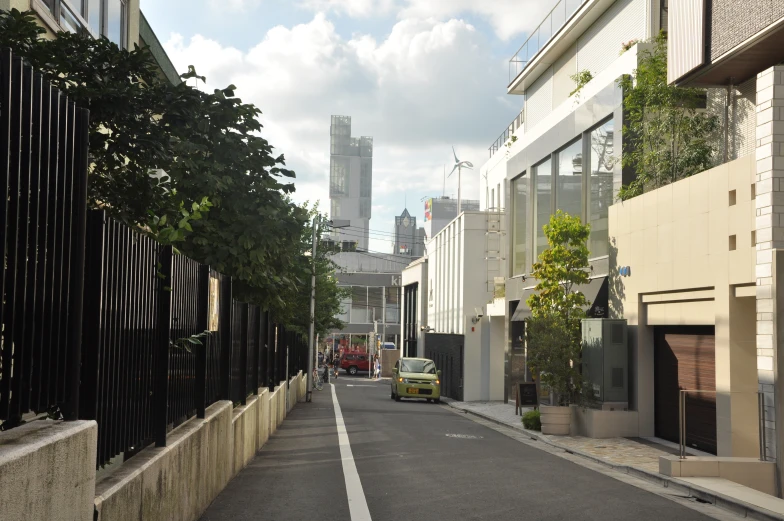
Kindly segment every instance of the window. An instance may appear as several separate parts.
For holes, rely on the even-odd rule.
[[[552,186],[552,164],[551,159],[548,159],[534,167],[534,179],[536,186],[535,191],[536,195],[535,202],[535,232],[536,244],[535,249],[536,257],[535,262],[538,261],[538,257],[548,246],[547,240],[544,234],[543,226],[548,224],[552,210],[551,206]]]
[[[582,217],[582,140],[578,139],[557,153],[558,159],[556,177],[557,181],[556,188],[556,208],[574,216]]]
[[[128,48],[128,38],[127,29],[128,23],[127,0],[34,0],[33,7],[40,6],[49,11],[62,30],[77,33],[89,34],[96,37],[104,36],[122,48]]]
[[[333,219],[336,219],[341,217],[341,201],[338,199],[332,199],[331,202],[331,212],[330,214]]]
[[[330,195],[342,195],[349,196],[348,183],[348,158],[338,157],[330,157]]]
[[[614,123],[612,119],[590,132],[590,171],[588,197],[588,222],[592,228],[588,245],[591,258],[608,254],[608,210],[613,202],[613,181],[614,151],[613,147]]]
[[[526,267],[527,239],[527,219],[528,183],[528,179],[524,174],[512,180],[511,184],[512,192],[512,224],[513,241],[512,264],[512,275],[520,275],[525,273]]]
[[[359,202],[360,202],[359,211],[359,218],[365,218],[369,219],[371,216],[371,198],[361,198]]]
[[[372,159],[362,157],[360,165],[360,197],[372,197]]]

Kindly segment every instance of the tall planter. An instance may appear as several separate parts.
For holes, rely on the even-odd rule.
[[[567,406],[552,406],[540,405],[541,421],[541,430],[542,434],[557,435],[570,435],[571,413],[571,407]]]

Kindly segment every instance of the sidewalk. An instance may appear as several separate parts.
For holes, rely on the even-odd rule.
[[[683,492],[731,511],[743,517],[758,519],[773,519],[784,520],[784,514],[771,510],[773,502],[780,508],[781,500],[772,496],[763,495],[771,501],[743,501],[737,494],[728,494],[724,488],[708,480],[673,478],[659,474],[659,456],[678,454],[677,446],[668,446],[653,440],[641,438],[616,438],[596,439],[577,436],[560,436],[544,435],[537,431],[528,430],[523,427],[520,416],[516,415],[514,403],[492,402],[461,402],[446,398],[442,398],[450,407],[523,432],[531,438],[551,446],[610,467],[615,470],[657,483],[665,487],[682,490]],[[703,453],[686,448],[689,455],[706,455]],[[762,493],[746,489],[754,494],[748,493],[743,497],[754,497]],[[532,409],[524,408],[522,414]]]
[[[678,454],[677,449],[642,439],[614,438],[598,439],[575,436],[558,436],[544,435],[537,431],[529,431],[523,428],[520,416],[515,415],[515,408],[513,403],[493,402],[459,402],[451,401],[450,405],[455,408],[473,413],[499,423],[524,431],[532,437],[558,447],[590,455],[594,458],[613,465],[631,466],[658,473],[659,456]],[[526,408],[524,412],[532,409]]]

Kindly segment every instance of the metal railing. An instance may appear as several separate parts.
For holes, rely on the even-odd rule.
[[[66,419],[76,419],[78,414],[82,299],[87,188],[89,112],[79,108],[9,50],[0,50],[0,257],[3,261],[3,272],[0,284],[0,421],[5,429],[18,424],[29,411],[61,411]]]
[[[528,38],[509,61],[509,85],[524,70],[527,65],[538,53],[565,24],[571,17],[587,0],[560,0]]]
[[[689,393],[700,394],[710,394],[714,395],[714,401],[717,396],[725,395],[732,396],[745,395],[749,398],[756,394],[759,419],[758,420],[758,429],[759,457],[760,461],[766,461],[766,437],[764,403],[764,393],[760,392],[720,392],[713,390],[689,390],[679,389],[679,455],[680,459],[686,459],[687,434],[686,425],[686,415],[687,403],[686,398]]]
[[[102,466],[124,452],[126,459],[153,442],[164,447],[168,432],[194,416],[205,418],[206,407],[220,399],[242,403],[262,385],[271,387],[305,369],[307,343],[302,335],[285,329],[257,306],[235,301],[232,295],[232,279],[180,254],[110,217],[103,210],[87,211],[89,115],[6,49],[0,52],[0,248],[4,262],[0,285],[0,429],[11,429],[40,413],[67,420],[96,420],[98,427],[96,466]]]
[[[492,157],[494,153],[504,146],[518,128],[522,127],[524,122],[524,108],[507,127],[497,139],[489,148],[489,156]]]

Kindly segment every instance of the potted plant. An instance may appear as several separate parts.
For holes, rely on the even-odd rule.
[[[582,223],[580,218],[558,211],[543,228],[548,241],[548,248],[539,256],[539,261],[533,265],[532,274],[537,280],[536,293],[530,296],[527,302],[532,314],[526,321],[527,357],[528,365],[544,387],[549,389],[554,399],[551,406],[540,406],[542,434],[569,435],[572,411],[569,405],[578,399],[581,386],[580,364],[581,348],[581,320],[586,317],[584,309],[588,304],[584,295],[574,287],[587,283],[589,270],[587,241],[591,227]]]

